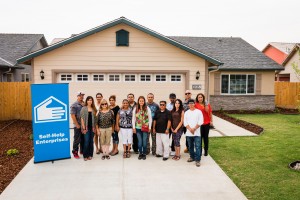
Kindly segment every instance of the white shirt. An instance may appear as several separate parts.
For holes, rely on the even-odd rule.
[[[189,125],[191,127],[189,128],[194,128],[198,123],[199,127],[199,128],[195,130],[194,134],[192,134],[187,128],[186,135],[187,136],[200,136],[200,127],[203,123],[204,122],[203,115],[201,111],[197,109],[196,109],[192,111],[191,110],[187,110],[184,115],[184,125],[185,127]]]
[[[168,109],[166,110],[172,111],[172,110],[174,106],[174,104],[170,102],[171,103],[168,103],[166,107]]]

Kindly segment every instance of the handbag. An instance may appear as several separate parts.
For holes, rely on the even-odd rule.
[[[148,134],[149,130],[149,126],[145,124],[143,124],[141,128],[142,133],[143,132],[147,132]]]

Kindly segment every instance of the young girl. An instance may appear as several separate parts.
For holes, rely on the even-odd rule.
[[[114,130],[114,115],[112,111],[108,108],[108,104],[106,100],[104,98],[101,102],[100,110],[98,114],[98,119],[97,126],[98,134],[100,137],[101,144],[103,152],[102,160],[106,159],[110,159],[109,153],[109,149],[112,133]]]
[[[118,131],[114,130],[113,131],[112,135],[113,141],[113,147],[110,153],[110,155],[114,156],[118,154],[119,153],[118,149],[119,139],[118,135]],[[116,106],[116,97],[115,95],[111,95],[109,98],[109,100],[110,104],[109,109],[113,111],[114,115],[114,122],[116,123],[116,120],[117,114],[120,108],[117,104]],[[115,128],[116,126],[116,124],[114,124]]]
[[[82,132],[84,135],[84,144],[83,153],[84,161],[91,160],[93,156],[93,140],[94,134],[96,130],[96,109],[93,98],[90,96],[86,97],[85,106],[82,108],[80,113],[81,117],[81,126]]]
[[[210,125],[213,126],[212,109],[210,105],[211,104],[206,103],[204,94],[200,93],[198,95],[197,93],[196,99],[195,108],[201,110],[204,118],[204,122],[202,126],[201,124],[201,142],[204,141],[204,156],[206,156],[208,155],[209,137],[208,138],[209,133]],[[202,149],[201,150],[202,152]]]
[[[147,144],[147,140],[148,134],[151,130],[152,119],[151,112],[150,108],[146,106],[146,104],[145,97],[141,96],[138,99],[137,105],[136,106],[133,110],[133,115],[134,115],[132,120],[133,132],[135,134],[137,134],[138,140],[139,157],[138,158],[139,160],[143,159],[144,161],[146,158]],[[148,131],[143,130],[142,132],[142,129],[143,125],[146,129],[148,127]]]
[[[181,100],[180,99],[176,99],[174,106],[171,112],[171,117],[172,115],[171,122],[171,127],[172,135],[174,139],[175,152],[175,156],[171,159],[178,160],[179,160],[181,156],[180,155],[180,140],[183,133],[183,129],[184,113],[183,104]]]
[[[130,152],[131,146],[133,139],[132,120],[132,109],[129,108],[129,101],[126,99],[124,99],[122,103],[122,107],[118,112],[116,119],[116,131],[120,131],[121,135],[122,133],[123,143],[124,152],[123,154],[123,158],[129,158],[130,156]]]

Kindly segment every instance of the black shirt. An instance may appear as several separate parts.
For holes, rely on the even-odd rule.
[[[166,108],[164,112],[159,111],[161,110],[156,111],[153,121],[154,119],[156,122],[156,124],[155,129],[157,133],[165,133],[165,132],[167,128],[168,121],[171,120],[171,115],[170,110],[169,112]]]

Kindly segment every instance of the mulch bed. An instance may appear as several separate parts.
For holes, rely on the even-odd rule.
[[[0,121],[0,181],[0,195],[4,190],[14,178],[33,156],[33,141],[29,138],[32,133],[32,121],[13,120],[11,121]],[[19,152],[19,154],[13,156],[9,156],[5,153],[10,149],[17,149]]]

